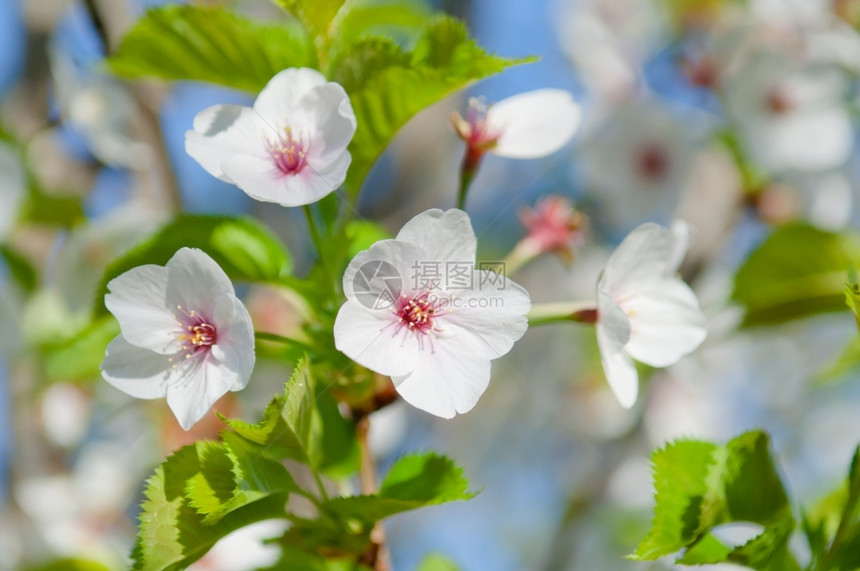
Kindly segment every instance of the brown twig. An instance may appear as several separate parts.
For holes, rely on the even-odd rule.
[[[377,490],[375,464],[369,449],[368,440],[368,433],[370,426],[370,419],[366,416],[360,416],[356,422],[357,437],[360,451],[360,468],[359,477],[362,494],[374,494]],[[385,545],[385,531],[381,521],[375,524],[370,534],[371,544],[365,553],[362,562],[372,567],[377,571],[387,571],[391,569],[388,551]]]

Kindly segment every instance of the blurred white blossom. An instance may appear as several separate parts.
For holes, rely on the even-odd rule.
[[[643,224],[628,235],[611,256],[597,285],[598,311],[596,328],[602,363],[609,384],[622,406],[629,408],[635,403],[638,393],[638,376],[632,358],[655,367],[667,367],[694,350],[707,336],[707,323],[693,292],[683,281],[674,275],[687,249],[687,225],[678,221],[671,230],[652,223]]]

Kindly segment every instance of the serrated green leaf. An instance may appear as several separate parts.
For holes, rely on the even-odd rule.
[[[764,531],[744,544],[732,550],[726,561],[747,566],[753,569],[765,571],[800,571],[800,567],[787,550],[788,541],[794,528],[794,520],[790,517],[785,517],[777,520],[763,530]]]
[[[279,5],[296,17],[315,38],[326,39],[330,34],[330,27],[345,0],[273,0]]]
[[[397,461],[382,481],[378,494],[335,498],[325,504],[324,508],[339,516],[363,522],[368,525],[397,513],[431,505],[453,501],[470,499],[475,493],[468,491],[468,482],[463,474],[463,470],[446,457],[430,452],[431,453],[407,455]]]
[[[281,544],[282,556],[278,562],[266,570],[275,571],[289,571],[293,570],[310,571],[373,571],[372,568],[355,562],[356,557],[352,554],[341,558],[334,558],[330,554],[326,557],[299,549],[282,540]]]
[[[707,534],[701,540],[685,551],[682,557],[676,560],[676,563],[686,565],[693,565],[714,564],[726,561],[732,549],[721,542],[711,534]]]
[[[749,431],[729,441],[725,447],[728,452],[721,476],[725,496],[727,515],[733,521],[749,521],[765,525],[777,521],[782,521],[787,514],[790,518],[790,507],[787,495],[770,452],[770,439],[766,433],[759,431]]]
[[[187,500],[185,494],[194,485],[190,481],[200,482],[199,474],[216,466],[223,469],[223,464],[219,459],[212,463],[209,459],[218,457],[221,444],[199,442],[182,448],[167,459],[148,480],[144,494],[138,537],[132,555],[135,569],[148,570],[182,570],[206,553],[218,539],[246,525],[267,519],[286,517],[284,502],[277,501],[260,501],[247,504],[231,511],[212,525],[204,525],[203,518]],[[218,493],[223,493],[223,484],[218,483]],[[206,482],[216,479],[207,477]]]
[[[756,251],[751,254],[735,276],[732,300],[744,306],[745,314],[742,326],[746,327],[775,324],[820,313],[845,310],[845,270],[860,258],[860,236],[853,232],[837,233],[825,231],[806,224],[790,224],[775,230]]]
[[[363,38],[347,46],[341,46],[331,63],[330,77],[342,85],[349,95],[357,120],[357,130],[349,148],[353,158],[346,181],[351,193],[357,193],[371,167],[402,126],[419,111],[480,79],[502,71],[510,66],[531,61],[527,59],[505,59],[487,53],[469,37],[465,25],[457,19],[446,16],[435,17],[425,28],[412,52],[405,52],[393,41],[377,37]]]
[[[730,561],[763,570],[792,570],[800,568],[786,547],[795,525],[787,495],[770,452],[770,440],[765,432],[751,431],[736,437],[723,446],[697,441],[682,441],[671,444],[653,454],[656,507],[651,529],[630,559],[651,560],[679,551],[686,550],[678,562],[684,564],[698,564]],[[765,528],[761,533],[743,545],[730,549],[709,534],[715,526],[733,522],[749,522],[761,524]]]
[[[264,446],[265,452],[268,457],[291,459],[310,464],[312,455],[309,451],[309,442],[312,411],[312,389],[305,380],[310,377],[304,361],[300,361],[291,377],[287,382],[284,396],[277,396],[269,403],[264,411],[262,420],[255,424],[233,419],[223,419],[237,434],[250,441]]]
[[[270,230],[252,219],[217,216],[183,215],[163,227],[154,235],[111,263],[108,267],[99,287],[95,307],[96,314],[106,314],[103,299],[109,280],[137,266],[148,264],[164,265],[181,247],[199,248],[212,257],[231,279],[241,281],[278,282],[288,275],[292,267],[292,259],[288,252]]]
[[[275,397],[265,409],[262,420],[256,424],[230,419],[223,419],[240,436],[263,447],[263,453],[270,458],[281,459],[289,458],[307,464],[316,471],[336,470],[341,464],[355,457],[355,444],[354,431],[340,413],[326,387],[317,387],[307,358],[303,358],[297,365],[291,377],[286,383],[284,395]]]
[[[702,504],[708,488],[706,482],[708,471],[718,447],[712,443],[690,440],[680,440],[672,443],[652,454],[652,461],[656,504],[651,529],[630,558],[636,560],[650,560],[676,552],[695,541],[699,532]]]
[[[233,471],[233,463],[223,445],[215,442],[198,442],[197,446],[198,462],[198,472],[187,480],[184,494],[189,505],[196,510],[199,515],[206,516],[218,512],[225,503],[232,498],[235,486]],[[204,517],[204,523],[208,523]]]
[[[275,74],[286,68],[312,66],[315,60],[312,45],[306,35],[296,27],[285,24],[266,25],[249,21],[224,8],[195,5],[167,5],[148,10],[123,38],[115,54],[108,61],[109,68],[118,75],[130,78],[153,77],[175,80],[195,80],[219,84],[256,93],[260,91]]]
[[[234,434],[227,432],[222,435],[223,445],[207,447],[200,454],[200,471],[188,480],[185,495],[189,504],[203,517],[202,523],[212,525],[231,512],[261,499],[283,505],[289,493],[298,489],[292,477],[284,466],[265,457],[262,448]]]
[[[401,44],[415,40],[431,15],[431,11],[424,3],[414,0],[356,0],[350,2],[337,19],[337,41],[344,45],[352,43],[365,36],[375,35],[397,39]]]

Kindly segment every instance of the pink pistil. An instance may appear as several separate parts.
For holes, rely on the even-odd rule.
[[[302,136],[295,138],[291,128],[288,127],[284,129],[284,135],[279,135],[276,140],[267,139],[265,143],[266,148],[274,164],[285,175],[299,173],[306,163],[307,148]]]

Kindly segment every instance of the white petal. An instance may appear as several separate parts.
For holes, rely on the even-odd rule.
[[[419,287],[416,281],[419,261],[428,259],[422,248],[409,242],[388,239],[377,242],[371,248],[356,255],[346,269],[343,279],[344,292],[348,299],[354,300],[368,308],[374,308],[390,315],[388,310],[400,294],[410,294]]]
[[[217,400],[237,384],[237,374],[220,365],[212,359],[202,355],[186,360],[178,366],[176,372],[169,380],[166,396],[168,405],[184,430],[189,430],[191,426],[203,417]]]
[[[488,284],[497,283],[484,278],[490,271],[475,271],[475,289],[459,292],[456,297],[443,299],[442,311],[448,311],[438,321],[439,327],[446,330],[458,328],[481,341],[474,350],[474,354],[490,359],[498,358],[510,351],[514,343],[522,337],[528,328],[528,322],[525,316],[531,305],[528,293],[519,285],[504,277],[505,286],[502,290]],[[494,280],[502,277],[492,273]],[[479,287],[479,283],[485,284]]]
[[[631,292],[639,291],[643,285],[660,278],[667,274],[669,258],[678,257],[673,252],[673,239],[670,230],[653,223],[645,223],[633,230],[621,243],[610,257],[599,284],[599,289],[615,299],[620,299]]]
[[[850,158],[854,145],[854,136],[850,116],[846,109],[834,105],[829,108],[810,111],[803,110],[773,122],[766,132],[769,153],[767,159],[774,168],[796,169],[808,171],[826,170],[843,164]]]
[[[664,367],[674,363],[700,345],[707,335],[707,320],[699,308],[696,296],[688,286],[678,279],[666,279],[640,294],[631,297],[623,302],[623,307],[629,317],[630,325],[630,338],[625,349],[633,358],[656,367]]]
[[[171,367],[168,356],[132,345],[121,336],[117,336],[109,344],[106,349],[105,357],[100,367],[103,378],[116,388],[135,398],[150,399],[164,397],[166,392],[168,373]]]
[[[228,158],[237,155],[248,154],[261,156],[265,154],[265,144],[266,138],[275,138],[277,134],[252,108],[234,105],[216,105],[199,112],[194,120],[193,129],[186,132],[185,141],[186,152],[199,163],[210,174],[228,182],[232,182],[229,176],[223,173],[221,163]]]
[[[303,96],[299,102],[299,117],[308,123],[303,126],[298,121],[289,123],[298,129],[306,129],[310,135],[309,161],[321,166],[327,165],[340,157],[351,141],[356,129],[356,119],[347,94],[338,83],[328,83],[315,87]]]
[[[289,68],[278,73],[272,78],[258,96],[253,107],[258,112],[269,122],[279,123],[289,120],[296,112],[300,99],[313,88],[326,83],[325,77],[318,71],[307,68]]]
[[[225,174],[248,195],[257,200],[276,203],[289,207],[313,203],[335,190],[337,181],[333,176],[331,182],[322,177],[307,165],[295,174],[285,174],[279,170],[271,160],[249,155],[236,155],[225,160],[222,165]]]
[[[618,306],[606,295],[598,292],[599,317],[596,327],[597,340],[601,356],[601,360],[608,383],[619,402],[625,408],[631,408],[637,399],[638,393],[638,375],[630,358],[624,351],[624,345],[628,341],[630,333],[630,326],[624,311]]]
[[[491,367],[489,360],[475,357],[464,352],[454,352],[450,346],[438,345],[434,352],[426,351],[421,354],[421,358],[414,371],[407,375],[391,377],[396,390],[409,404],[434,415],[444,418],[451,418],[458,413],[462,414],[472,409],[489,384]]]
[[[167,277],[166,298],[172,311],[177,311],[179,305],[183,311],[194,311],[202,314],[205,319],[212,319],[216,301],[223,296],[234,296],[235,292],[232,283],[217,263],[208,255],[199,249],[183,247],[166,263]]]
[[[491,106],[487,114],[487,119],[492,128],[499,128],[501,132],[496,146],[491,152],[501,156],[526,159],[546,156],[562,148],[573,136],[579,127],[581,120],[581,108],[573,100],[571,94],[566,91],[557,89],[542,89],[516,95]]]
[[[105,306],[117,318],[123,336],[129,343],[163,354],[172,354],[178,350],[179,344],[174,333],[178,327],[166,300],[167,276],[166,268],[154,265],[144,265],[125,272],[108,283],[109,293],[105,295]]]
[[[333,158],[328,156],[329,161],[325,163],[319,163],[317,158],[313,157],[309,157],[306,169],[310,169],[323,184],[320,184],[320,198],[335,189],[339,188],[345,181],[348,168],[351,163],[351,157],[350,153],[346,151],[342,151],[340,155]]]
[[[417,336],[406,329],[397,330],[395,318],[390,311],[368,309],[355,301],[349,300],[339,309],[334,326],[334,335],[336,348],[361,365],[383,375],[403,375],[413,371],[418,361],[420,352]]]
[[[682,263],[688,249],[690,240],[690,227],[684,220],[678,219],[672,222],[670,229],[671,239],[671,249],[666,262],[666,268],[664,274],[667,277],[674,275],[678,270]]]
[[[247,384],[253,370],[255,362],[255,342],[253,326],[250,315],[245,307],[239,299],[231,295],[218,297],[215,307],[214,318],[217,334],[217,343],[211,347],[212,355],[226,368],[237,373],[236,384],[229,389],[235,391],[244,388]]]
[[[461,210],[455,209],[444,211],[437,209],[430,209],[416,216],[404,225],[397,235],[396,240],[410,242],[419,246],[425,251],[428,260],[443,262],[462,262],[467,263],[475,261],[477,241],[468,214]]]

